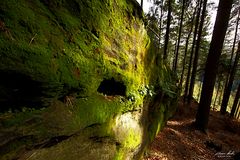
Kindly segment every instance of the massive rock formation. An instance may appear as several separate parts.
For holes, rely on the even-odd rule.
[[[174,106],[177,97],[173,77],[168,68],[157,61],[157,56],[152,46],[144,25],[142,12],[137,2],[133,0],[10,0],[0,0],[0,111],[0,159],[8,160],[12,159],[45,160],[76,160],[139,159],[148,143],[152,140],[174,110]]]

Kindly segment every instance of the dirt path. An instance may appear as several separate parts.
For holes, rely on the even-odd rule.
[[[233,156],[240,152],[240,122],[234,121],[226,116],[221,116],[219,112],[211,111],[209,125],[208,134],[203,134],[202,132],[195,130],[191,123],[195,121],[194,120],[198,104],[193,101],[190,107],[184,106],[181,101],[179,104],[179,109],[175,116],[170,120],[167,123],[166,127],[159,134],[151,145],[148,151],[145,156],[144,160],[229,160],[234,159]],[[240,159],[240,155],[238,158]]]

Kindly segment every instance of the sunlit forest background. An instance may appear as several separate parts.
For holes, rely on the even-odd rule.
[[[179,84],[182,89],[182,95],[189,100],[192,98],[199,102],[201,94],[201,90],[205,72],[205,68],[215,22],[217,9],[219,1],[209,1],[205,4],[201,1],[191,1],[184,0],[180,1],[147,1],[144,8],[148,21],[148,29],[160,54],[162,53],[167,54],[167,62],[177,74],[179,78]],[[213,94],[211,102],[211,108],[214,110],[220,110],[223,101],[224,93],[228,100],[226,111],[230,113],[235,100],[237,102],[239,98],[237,94],[239,83],[239,69],[237,52],[239,39],[239,1],[234,1],[232,7],[229,21],[220,58],[218,64],[216,78],[216,82],[214,86]],[[238,109],[239,103],[235,102],[237,105],[237,109],[233,109],[234,116],[239,119],[239,113]],[[228,98],[227,94],[227,88],[230,88],[231,92]],[[169,34],[168,41],[166,45],[166,34]],[[204,11],[203,7],[207,7]],[[170,24],[168,19],[170,16]],[[231,75],[232,72],[235,75]],[[169,17],[169,12],[171,13]],[[234,67],[234,62],[236,63]]]

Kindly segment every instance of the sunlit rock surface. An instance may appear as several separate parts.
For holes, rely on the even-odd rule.
[[[38,0],[0,0],[0,111],[0,159],[5,160],[15,159],[42,160],[76,160],[139,159],[143,153],[144,149],[164,125],[168,117],[172,115],[175,109],[174,105],[177,100],[177,92],[172,74],[168,68],[162,64],[150,41],[145,28],[143,14],[139,5],[133,0]]]

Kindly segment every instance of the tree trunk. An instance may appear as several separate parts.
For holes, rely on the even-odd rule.
[[[180,84],[180,88],[182,88],[183,78],[185,70],[186,57],[187,55],[189,41],[191,34],[192,30],[191,33],[190,31],[187,37],[185,46],[184,57],[182,64],[182,69],[180,81],[179,86]]]
[[[218,106],[222,100],[223,94],[224,93],[223,89],[224,87],[222,83],[222,87],[220,88],[222,88],[220,92],[220,94],[218,100]],[[224,82],[223,81],[223,83],[224,83]]]
[[[141,6],[143,9],[143,0],[141,0]]]
[[[173,55],[176,55],[177,43],[177,42],[176,40],[174,47],[175,45],[174,50],[173,54],[174,53]],[[175,58],[173,58],[172,65],[172,69],[174,72],[174,66]]]
[[[232,63],[233,57],[235,49],[236,41],[238,32],[239,18],[240,14],[240,10],[239,9],[238,14],[236,21],[236,25],[234,39],[232,48],[230,61],[232,65]]]
[[[191,80],[189,89],[188,98],[188,103],[189,105],[193,96],[194,88],[194,87],[196,76],[197,69],[198,65],[198,61],[200,46],[202,36],[202,32],[204,23],[205,15],[206,17],[206,12],[207,0],[204,0],[203,5],[201,16],[200,24],[198,32],[198,38],[196,43],[195,54],[193,64],[193,66]]]
[[[184,53],[184,58],[182,64],[182,71],[179,86],[180,84],[180,88],[182,88],[183,78],[185,70],[185,66],[186,60],[188,49],[189,42],[192,32],[194,24],[195,15],[196,11],[196,8],[193,14],[193,16],[191,20],[191,27],[187,37],[186,40],[185,48]]]
[[[234,62],[233,66],[231,70],[228,83],[227,88],[224,92],[223,98],[221,106],[221,114],[225,114],[226,112],[226,111],[228,104],[229,99],[231,92],[232,87],[235,75],[237,68],[238,63],[240,55],[240,41],[238,44],[238,48]]]
[[[213,110],[217,109],[215,108],[217,99],[219,94],[220,87],[221,83],[221,79],[219,77],[218,80],[217,89],[216,93],[213,105]]]
[[[161,2],[161,8],[160,6],[161,12],[159,22],[160,23],[159,26],[159,47],[158,45],[159,52],[160,54],[161,46],[161,39],[162,29],[162,25],[163,11],[163,0]],[[163,59],[163,57],[160,58]]]
[[[202,0],[199,2],[198,3],[197,7],[198,9],[195,25],[194,34],[194,35],[193,39],[191,52],[190,56],[188,69],[187,76],[185,84],[184,100],[184,102],[186,102],[187,96],[188,98],[189,84],[190,77],[192,65],[193,56],[195,45],[196,39],[198,28],[199,21],[201,10]]]
[[[233,57],[235,48],[236,41],[238,30],[239,20],[239,16],[240,12],[239,10],[236,22],[235,34],[232,48],[230,61],[231,65],[232,66]],[[231,69],[233,67],[230,67],[230,69],[227,70],[229,70],[226,75],[225,87],[224,88],[224,93],[227,93],[228,87],[230,76]]]
[[[198,93],[197,101],[201,100],[200,99],[201,92],[200,94],[202,87],[202,82],[200,80],[200,83]]]
[[[182,9],[181,13],[180,24],[178,36],[177,45],[175,56],[175,59],[173,67],[173,71],[175,71],[176,72],[178,60],[179,50],[180,43],[182,30],[183,20],[185,8],[185,0],[183,0],[182,5]]]
[[[212,39],[210,45],[209,53],[207,59],[205,70],[205,76],[202,89],[201,95],[200,102],[196,116],[195,124],[197,129],[201,130],[205,132],[206,132],[207,127],[209,118],[210,107],[212,98],[213,91],[216,78],[217,71],[219,60],[221,53],[225,36],[227,29],[233,0],[220,0],[219,3],[217,15],[216,20],[214,27]]]
[[[240,115],[240,103],[239,103],[237,108],[236,111],[237,109],[236,119],[239,119]]]
[[[240,85],[239,83],[238,88],[237,93],[236,93],[233,105],[231,110],[230,117],[233,118],[235,114],[239,100],[240,96]]]
[[[168,11],[167,20],[167,24],[165,38],[164,50],[164,54],[163,58],[167,63],[168,54],[168,50],[169,36],[170,28],[171,18],[172,6],[171,2],[172,4],[172,0],[168,0]]]

